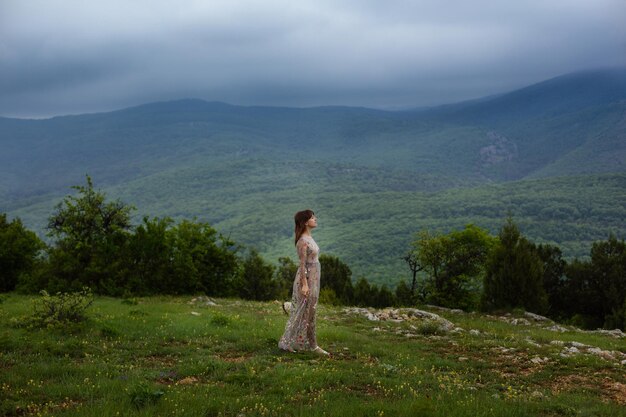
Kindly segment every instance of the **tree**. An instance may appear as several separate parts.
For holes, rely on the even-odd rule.
[[[276,279],[278,284],[279,298],[284,299],[290,298],[292,296],[293,286],[294,281],[297,271],[298,265],[293,262],[291,258],[285,257],[281,257],[278,259],[279,265],[276,271]]]
[[[353,296],[354,304],[362,307],[367,306],[371,306],[374,304],[377,293],[376,288],[372,288],[369,283],[364,277],[360,277],[357,281],[353,291]]]
[[[499,235],[499,242],[489,257],[484,282],[483,307],[489,310],[502,308],[507,309],[518,307],[538,313],[543,313],[547,308],[547,296],[543,286],[543,262],[530,242],[523,237],[511,218],[508,218]]]
[[[379,289],[375,289],[375,293],[376,292],[374,301],[372,305],[374,307],[380,308],[392,306],[397,303],[393,293],[389,290],[387,286],[383,284]]]
[[[557,318],[563,318],[567,307],[565,303],[563,292],[565,281],[565,268],[567,264],[562,258],[562,251],[556,246],[545,244],[541,244],[533,247],[543,264],[543,275],[542,282],[548,298],[548,307],[547,314],[552,317]]]
[[[412,306],[415,304],[416,300],[414,293],[403,279],[396,287],[395,291],[395,295],[396,301],[399,306]]]
[[[594,242],[591,249],[591,266],[593,279],[601,300],[601,309],[600,313],[604,321],[604,327],[611,328],[626,328],[626,312],[624,309],[626,298],[626,244],[623,240],[619,240],[612,234],[606,241],[598,242]]]
[[[234,242],[220,234],[207,223],[184,220],[172,229],[173,239],[173,249],[174,275],[178,292],[184,292],[188,293],[202,291],[209,295],[220,296],[225,296],[232,293],[231,288],[238,272],[237,247]]]
[[[495,239],[489,235],[487,231],[470,224],[461,231],[454,231],[446,235],[432,235],[426,231],[421,232],[413,243],[414,250],[418,263],[428,275],[424,290],[426,295],[426,301],[442,306],[469,309],[476,307],[478,295],[480,291],[480,279],[483,273],[487,257],[495,243]]]
[[[26,229],[19,218],[14,219],[8,223],[6,214],[0,214],[0,292],[5,292],[14,290],[20,278],[31,273],[34,269],[37,263],[38,256],[45,246],[35,233]]]
[[[412,274],[412,278],[410,290],[412,295],[415,295],[415,293],[417,282],[417,273],[423,270],[424,266],[420,264],[418,253],[414,250],[410,250],[404,255],[402,259],[406,262],[410,269]]]
[[[322,254],[319,259],[323,278],[321,282],[321,288],[331,288],[344,305],[352,302],[353,294],[353,289],[351,279],[352,272],[349,267],[338,258],[334,256]]]
[[[120,292],[119,280],[124,261],[120,255],[128,237],[130,228],[130,213],[133,208],[119,201],[105,202],[106,196],[101,192],[94,190],[91,178],[87,176],[87,185],[71,187],[78,190],[78,196],[67,196],[57,205],[55,213],[49,218],[48,224],[49,236],[57,239],[55,245],[50,252],[50,266],[49,273],[53,275],[52,280],[63,290],[73,289],[78,290],[85,286],[92,288],[97,292],[116,295]]]
[[[276,297],[278,287],[277,283],[273,278],[274,270],[274,266],[266,263],[260,256],[256,250],[251,249],[243,262],[240,282],[238,286],[238,292],[240,297],[252,300],[261,300],[265,301]]]
[[[174,274],[172,261],[174,257],[174,237],[170,228],[173,222],[170,218],[150,218],[146,216],[140,225],[136,227],[134,232],[129,238],[125,253],[126,267],[124,287],[128,292],[139,295],[174,292],[178,279]]]

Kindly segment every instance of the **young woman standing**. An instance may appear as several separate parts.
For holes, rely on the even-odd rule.
[[[290,311],[290,316],[286,325],[284,333],[279,342],[279,348],[292,352],[307,350],[326,356],[330,354],[318,346],[316,338],[316,310],[320,288],[320,277],[319,248],[311,235],[311,230],[317,227],[317,220],[312,210],[304,210],[296,213],[294,217],[295,223],[295,243],[299,259],[299,266],[295,277],[293,286],[292,307]]]

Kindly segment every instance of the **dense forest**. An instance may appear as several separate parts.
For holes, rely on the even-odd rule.
[[[135,228],[145,216],[205,222],[235,241],[255,248],[276,267],[276,259],[291,255],[291,218],[296,211],[311,207],[321,220],[316,236],[324,253],[338,257],[350,264],[355,276],[392,287],[408,276],[399,256],[421,230],[446,234],[471,223],[497,235],[504,218],[511,214],[522,233],[537,244],[559,245],[566,260],[588,259],[593,242],[626,235],[626,178],[624,170],[626,163],[626,70],[613,69],[570,74],[495,97],[427,109],[395,111],[342,107],[295,108],[249,107],[194,100],[153,103],[114,112],[30,120],[0,118],[0,212],[17,219],[48,243],[46,218],[72,184],[80,183],[89,172],[110,196],[134,203],[130,221]]]
[[[0,215],[0,291],[36,292],[44,289],[50,292],[80,291],[86,289],[102,294],[125,297],[156,294],[204,294],[223,297],[234,296],[256,300],[287,299],[297,267],[294,261],[286,257],[278,258],[278,268],[269,263],[252,247],[245,247],[220,233],[207,223],[185,220],[177,222],[167,217],[144,217],[140,225],[131,225],[133,207],[119,200],[108,201],[104,193],[94,188],[91,178],[84,185],[74,187],[78,193],[66,196],[47,219],[47,228],[52,244],[44,243],[18,219],[8,220],[6,214]],[[320,301],[325,303],[367,306],[409,306],[430,303],[451,308],[491,311],[520,308],[586,327],[626,328],[626,243],[614,236],[593,243],[588,260],[564,261],[560,247],[533,243],[523,236],[513,219],[508,217],[495,237],[486,230],[472,224],[448,233],[433,233],[423,229],[405,250],[396,254],[405,262],[412,275],[410,282],[402,281],[394,288],[372,284],[362,277],[353,283],[351,268],[338,257],[327,255],[320,256],[323,274]]]

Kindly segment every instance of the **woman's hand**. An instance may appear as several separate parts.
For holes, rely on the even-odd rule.
[[[307,295],[308,297],[309,289],[309,288],[307,284],[305,283],[301,288],[301,294],[306,297]]]

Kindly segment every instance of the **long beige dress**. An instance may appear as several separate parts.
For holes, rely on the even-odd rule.
[[[279,348],[290,351],[312,350],[317,347],[316,334],[316,310],[320,289],[320,277],[319,248],[313,238],[308,236],[302,236],[297,242],[296,247],[300,262],[293,285],[292,307],[284,333],[278,344]],[[301,295],[301,277],[307,269],[308,275],[307,281],[310,293],[306,296]]]

